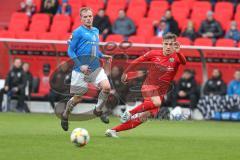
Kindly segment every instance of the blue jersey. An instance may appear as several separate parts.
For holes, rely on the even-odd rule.
[[[240,96],[240,81],[232,80],[229,85],[228,87],[227,94],[231,96],[234,95],[235,95],[235,94]]]
[[[80,66],[83,65],[88,65],[92,71],[100,67],[100,59],[103,55],[101,51],[99,49],[99,31],[97,28],[93,27],[89,29],[83,26],[79,27],[73,31],[71,38],[68,42],[68,55],[74,62],[75,63],[74,70],[80,72]]]

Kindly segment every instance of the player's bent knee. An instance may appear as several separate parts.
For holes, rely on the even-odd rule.
[[[160,107],[162,103],[161,99],[159,98],[153,98],[152,100],[153,104],[157,107]]]

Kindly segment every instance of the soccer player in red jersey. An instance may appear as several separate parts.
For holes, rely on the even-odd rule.
[[[144,66],[144,64],[152,64],[147,66],[148,70],[147,76],[142,86],[141,90],[144,100],[141,104],[129,111],[125,111],[121,117],[121,124],[106,131],[105,135],[111,137],[118,137],[116,133],[122,131],[134,128],[146,121],[148,117],[152,117],[156,116],[163,101],[163,97],[167,92],[170,86],[171,82],[174,78],[177,72],[179,65],[186,65],[186,60],[183,54],[180,53],[180,45],[178,41],[176,41],[177,36],[171,33],[167,33],[163,38],[163,50],[152,50],[141,56],[132,62],[127,68],[124,72],[122,76],[122,80],[125,84],[129,79],[128,74],[135,67],[140,64]]]

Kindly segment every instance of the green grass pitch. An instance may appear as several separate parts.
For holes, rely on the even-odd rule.
[[[0,113],[0,160],[124,160],[128,159],[143,160],[238,160],[240,156],[240,123],[225,122],[193,121],[181,121],[176,122],[170,121],[150,121],[133,130],[120,133],[120,138],[116,139],[107,138],[103,135],[106,129],[117,124],[120,121],[116,118],[111,119],[112,123],[105,125],[97,119],[81,122],[71,122],[70,131],[66,132],[62,131],[59,125],[59,120],[54,115],[44,114],[28,114],[6,113]],[[70,143],[70,134],[72,129],[77,127],[86,128],[89,132],[91,137],[90,142],[86,147],[79,148]]]

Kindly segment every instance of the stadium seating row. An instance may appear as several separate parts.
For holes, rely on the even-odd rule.
[[[145,42],[144,37],[140,38],[141,35],[145,35],[146,39],[151,39],[154,35],[153,24],[152,26],[154,20],[159,20],[163,15],[166,9],[171,8],[173,15],[178,22],[179,23],[179,27],[183,30],[187,25],[188,20],[190,19],[194,22],[196,31],[198,30],[202,21],[206,16],[206,11],[211,10],[211,6],[210,2],[205,1],[185,0],[180,0],[174,1],[170,7],[168,2],[164,0],[158,1],[152,1],[147,12],[148,7],[145,0],[140,0],[130,1],[127,6],[126,0],[121,0],[117,1],[113,0],[109,0],[106,8],[106,12],[109,16],[111,21],[115,21],[113,20],[116,19],[119,9],[124,9],[128,8],[127,13],[128,16],[133,19],[137,27],[137,41]],[[31,19],[24,13],[15,12],[12,15],[8,28],[9,32],[2,31],[0,34],[1,37],[29,38],[38,39],[58,39],[63,40],[69,38],[70,32],[76,28],[81,24],[79,16],[76,15],[71,17],[63,15],[56,15],[52,18],[47,14],[41,13],[37,13],[33,15]],[[232,20],[234,12],[233,4],[229,2],[218,2],[215,6],[215,17],[222,25],[224,30],[228,30],[230,25],[230,21]],[[76,6],[76,13],[78,13],[81,6],[87,5],[93,8],[95,11],[100,8],[104,8],[104,4],[102,0],[92,0],[88,1],[80,0],[69,0],[69,2],[73,8],[73,13]],[[239,21],[240,17],[240,5],[238,5],[236,11],[235,20]],[[41,1],[35,0],[38,7]],[[99,7],[92,7],[96,5]],[[130,39],[136,39],[135,37]],[[184,43],[187,41],[186,39]]]
[[[27,39],[31,39],[50,40],[68,40],[70,36],[70,33],[61,34],[52,32],[42,32],[44,33],[38,32],[28,32],[24,31],[18,32],[4,31],[0,31],[0,37],[5,38],[12,38]],[[190,39],[183,37],[179,37],[178,40],[182,45],[187,45],[206,46],[218,46],[233,47],[237,46],[240,47],[240,43],[239,41],[238,45],[231,39],[227,39],[221,38],[223,39],[218,39],[215,44],[214,44],[212,40],[207,38],[197,38],[193,43]],[[161,44],[162,42],[162,38],[160,37],[156,37],[154,36],[149,38],[149,39],[145,37],[136,35],[137,36],[130,36],[128,40],[129,42],[138,43],[144,43]],[[124,41],[124,40],[123,36],[119,35],[109,35],[105,41],[108,42],[120,42]],[[102,41],[102,36],[100,36],[100,41]]]

